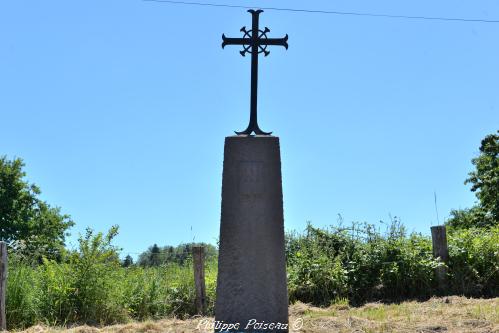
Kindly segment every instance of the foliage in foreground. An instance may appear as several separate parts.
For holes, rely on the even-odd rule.
[[[144,268],[135,266],[124,268],[118,260],[117,249],[110,244],[118,229],[113,228],[107,235],[95,234],[90,230],[79,241],[79,249],[73,252],[61,263],[45,259],[42,265],[32,266],[12,256],[7,288],[7,322],[10,328],[18,328],[27,327],[37,323],[52,325],[80,324],[103,325],[125,322],[132,319],[138,320],[162,318],[168,316],[181,317],[195,313],[194,302],[195,296],[192,266],[188,258],[185,266],[172,265],[150,268]],[[209,311],[213,309],[216,274],[216,261],[207,262],[206,273],[206,280]]]
[[[195,294],[192,267],[192,262],[188,259],[184,265],[173,264],[146,268],[139,266],[122,267],[117,255],[117,249],[110,244],[118,229],[112,229],[107,235],[89,231],[80,240],[79,249],[73,252],[61,263],[45,260],[42,265],[32,266],[12,258],[7,290],[7,312],[9,328],[20,328],[42,323],[49,325],[90,324],[104,325],[134,320],[154,319],[173,316],[183,317],[195,314],[194,302]],[[291,302],[300,301],[317,305],[328,305],[340,302],[358,304],[371,300],[397,300],[428,297],[437,293],[434,270],[440,263],[432,257],[430,238],[419,234],[406,235],[404,228],[396,218],[386,232],[382,233],[370,225],[356,225],[352,228],[319,229],[309,225],[303,234],[288,234],[286,238],[286,249],[288,268],[288,288]],[[449,230],[448,234],[450,258],[448,265],[450,288],[447,293],[480,296],[499,296],[499,226],[487,229],[476,228]],[[208,314],[212,314],[215,296],[216,278],[216,261],[212,260],[206,264],[206,280],[208,299]]]
[[[352,228],[321,229],[308,226],[304,235],[288,234],[286,247],[288,264],[288,287],[291,301],[300,301],[317,305],[328,305],[338,299],[347,298],[353,305],[372,300],[386,300],[395,301],[411,298],[425,298],[443,292],[438,290],[433,270],[442,263],[433,258],[431,241],[429,237],[414,233],[407,236],[402,225],[395,219],[385,234],[381,233],[370,225],[356,225]],[[442,293],[476,296],[499,296],[499,226],[488,229],[473,228],[458,230],[449,230],[449,250],[448,277],[450,288]]]

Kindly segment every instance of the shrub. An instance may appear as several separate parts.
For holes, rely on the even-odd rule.
[[[451,286],[451,291],[455,293],[473,296],[485,295],[488,296],[497,296],[499,293],[499,225],[489,229],[481,228],[457,229],[450,229],[448,234],[449,244],[449,271]]]
[[[194,304],[195,292],[191,259],[187,259],[185,265],[172,264],[150,268],[134,266],[126,268],[120,266],[117,254],[118,249],[110,244],[118,229],[114,228],[106,235],[88,230],[85,236],[79,238],[79,248],[71,253],[61,263],[51,260],[44,260],[41,265],[31,266],[11,255],[10,268],[7,290],[7,312],[9,329],[16,328],[23,328],[39,323],[61,326],[79,324],[103,325],[126,322],[132,320],[156,319],[172,316],[181,318],[197,314]],[[208,305],[208,314],[212,314],[215,297],[217,262],[212,260],[206,263],[206,281]]]
[[[434,269],[440,264],[432,257],[431,240],[427,237],[415,233],[407,237],[403,226],[396,217],[383,235],[370,224],[354,224],[349,228],[340,227],[325,229],[319,229],[308,225],[304,236],[295,233],[287,234],[286,248],[288,257],[288,275],[291,300],[298,300],[319,305],[325,305],[345,296],[354,304],[376,299],[397,300],[404,298],[427,297],[435,292]]]
[[[147,268],[137,266],[121,267],[117,256],[118,250],[110,244],[118,229],[112,229],[106,236],[89,230],[86,235],[80,238],[78,249],[70,253],[61,263],[45,260],[38,267],[12,256],[7,287],[7,315],[9,328],[23,328],[40,322],[52,325],[66,325],[84,323],[101,325],[135,320],[156,319],[171,316],[182,318],[196,314],[194,303],[195,295],[191,258],[185,259],[185,265],[171,264]],[[322,229],[308,225],[305,233],[287,233],[286,238],[288,288],[291,302],[298,301],[328,306],[333,303],[348,301],[354,305],[373,300],[383,300],[398,301],[404,298],[419,298],[432,296],[436,291],[434,269],[441,264],[432,258],[431,238],[415,233],[408,236],[397,218],[392,223],[384,233],[367,224],[355,224],[348,228],[339,227]],[[448,292],[476,296],[499,296],[499,226],[487,229],[474,228],[458,230],[448,229],[449,257],[448,265],[450,288]],[[206,263],[206,279],[208,314],[213,314],[216,286],[217,260],[211,260]]]

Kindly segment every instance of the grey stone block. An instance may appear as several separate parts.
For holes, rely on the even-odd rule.
[[[234,136],[225,138],[222,195],[222,200],[217,290],[215,309],[216,332],[222,331],[223,324],[240,324],[237,328],[231,326],[230,332],[288,332],[288,299],[284,243],[283,206],[279,138],[271,136],[257,136],[253,137]]]

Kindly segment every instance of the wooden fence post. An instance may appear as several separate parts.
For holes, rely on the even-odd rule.
[[[6,289],[7,271],[8,267],[7,262],[7,244],[0,241],[0,331],[3,331],[7,329],[6,316]]]
[[[204,314],[206,309],[206,299],[205,276],[204,263],[205,251],[204,247],[200,246],[194,246],[193,249],[194,278],[196,291],[196,308],[198,314]]]
[[[439,258],[440,262],[447,263],[449,258],[447,243],[446,226],[431,226],[432,241],[433,253],[434,258]],[[436,276],[439,288],[441,292],[445,292],[448,290],[447,277],[447,267],[441,266],[436,269]]]

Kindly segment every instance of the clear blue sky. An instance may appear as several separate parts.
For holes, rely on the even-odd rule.
[[[5,0],[0,3],[0,154],[24,158],[29,180],[41,186],[43,198],[72,216],[75,222],[70,243],[88,226],[103,232],[116,223],[122,228],[116,243],[124,248],[123,254],[141,252],[154,242],[163,245],[193,241],[216,242],[219,226],[224,137],[246,127],[249,114],[250,59],[240,57],[237,46],[221,50],[221,34],[238,37],[241,26],[251,24],[251,17],[244,10],[170,5],[136,0],[35,1]],[[334,224],[339,213],[347,221],[387,221],[389,214],[400,217],[410,230],[427,233],[436,220],[433,192],[437,192],[440,223],[448,216],[451,209],[470,207],[476,198],[463,183],[483,137],[499,129],[499,24],[427,21],[265,11],[260,19],[263,26],[270,26],[272,38],[289,33],[289,50],[273,48],[270,56],[260,61],[259,121],[263,130],[272,131],[281,138],[285,220],[286,229],[304,230],[307,220],[318,226]],[[216,0],[220,3],[395,14],[499,19],[499,3],[495,1],[293,1],[258,1]]]

